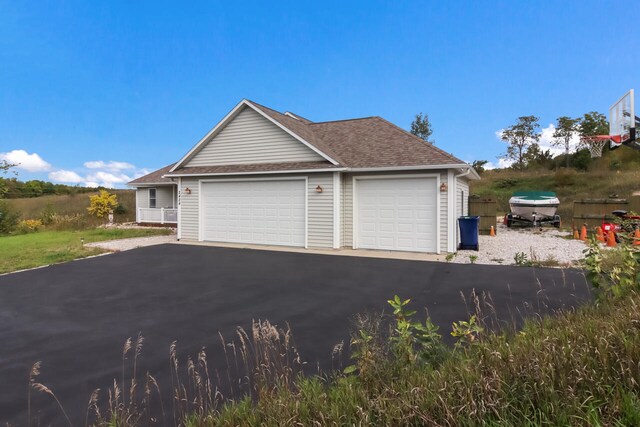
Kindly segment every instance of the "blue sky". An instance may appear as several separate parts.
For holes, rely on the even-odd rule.
[[[19,178],[122,186],[123,181],[178,160],[243,97],[282,111],[290,110],[316,121],[379,115],[407,129],[416,112],[429,114],[438,146],[466,161],[484,159],[496,163],[506,147],[495,135],[521,115],[538,115],[544,129],[560,115],[579,116],[591,110],[607,113],[609,105],[630,88],[639,89],[640,59],[638,52],[640,1],[541,1],[321,2],[92,2],[46,1],[31,3],[0,0],[0,157],[20,160]]]

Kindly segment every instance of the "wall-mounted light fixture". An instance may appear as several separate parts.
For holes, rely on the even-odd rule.
[[[192,191],[189,187],[185,187],[185,189],[184,190],[186,194],[191,194],[192,192]]]
[[[321,193],[323,192],[323,188],[319,185],[315,188],[316,193]]]
[[[446,192],[448,188],[447,183],[443,182],[444,183],[441,183],[440,187],[440,191],[442,192]]]

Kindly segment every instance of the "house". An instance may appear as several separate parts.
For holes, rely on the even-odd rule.
[[[176,163],[130,182],[137,190],[138,222],[176,223],[178,239],[184,240],[291,246],[310,248],[361,248],[435,253],[454,252],[457,246],[457,217],[468,213],[469,180],[480,178],[468,164],[379,117],[371,117],[323,122],[315,122],[289,112],[281,113],[248,100],[242,100],[203,138]]]

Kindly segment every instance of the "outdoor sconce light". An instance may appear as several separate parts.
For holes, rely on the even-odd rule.
[[[445,182],[441,183],[440,187],[440,191],[442,192],[446,192],[448,188],[447,183],[443,183]]]
[[[187,186],[184,190],[186,194],[191,194],[192,192],[193,191],[189,188]]]
[[[323,188],[319,185],[318,185],[315,190],[317,194],[318,193],[322,193],[323,192]]]

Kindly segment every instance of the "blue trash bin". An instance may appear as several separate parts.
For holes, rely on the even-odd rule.
[[[463,216],[458,218],[458,222],[460,231],[460,239],[461,241],[458,247],[459,250],[469,249],[478,251],[479,249],[478,239],[479,231],[479,216]]]

